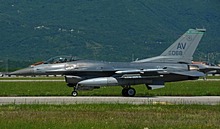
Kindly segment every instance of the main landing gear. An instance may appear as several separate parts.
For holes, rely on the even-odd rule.
[[[122,95],[127,97],[131,97],[135,96],[136,92],[136,91],[133,87],[132,89],[129,85],[129,87],[123,87],[122,91]]]

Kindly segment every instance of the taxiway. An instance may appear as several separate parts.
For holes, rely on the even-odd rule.
[[[182,97],[176,96],[178,97],[168,96],[148,97],[82,97],[78,96],[80,97],[0,97],[0,105],[13,104],[99,104],[103,103],[108,104],[198,104],[211,105],[215,105],[220,104],[220,96],[206,96],[186,97]]]

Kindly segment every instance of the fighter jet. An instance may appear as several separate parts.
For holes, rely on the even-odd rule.
[[[197,62],[199,61],[195,62],[197,61],[192,61],[192,64],[190,65],[192,69],[194,67],[195,68],[202,72],[206,75],[205,77],[204,75],[203,79],[206,80],[206,77],[207,76],[209,75],[207,74],[212,74],[214,76],[216,73],[217,75],[219,70],[220,72],[220,67],[212,63],[206,62]]]
[[[35,64],[27,68],[13,72],[12,71],[11,75],[43,75],[60,74],[64,75],[66,83],[69,87],[73,87],[72,96],[78,96],[78,90],[90,90],[104,86],[122,86],[122,96],[135,96],[136,90],[131,87],[140,84],[145,84],[148,89],[151,90],[161,88],[163,88],[166,82],[171,82],[187,80],[194,80],[200,77],[204,76],[204,74],[194,67],[190,66],[193,56],[194,52],[198,45],[206,30],[204,29],[189,29],[159,56],[154,57],[130,62],[110,62],[100,61],[84,60],[76,59],[72,57],[56,57],[49,60],[48,61]]]

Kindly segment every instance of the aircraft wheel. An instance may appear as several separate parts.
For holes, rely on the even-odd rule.
[[[127,91],[127,96],[131,97],[135,96],[136,92],[137,91],[133,88],[128,88]]]
[[[77,91],[73,91],[72,94],[72,96],[76,97],[78,94],[78,92]]]
[[[124,96],[128,96],[127,91],[128,89],[127,88],[123,88],[122,91],[122,95]]]

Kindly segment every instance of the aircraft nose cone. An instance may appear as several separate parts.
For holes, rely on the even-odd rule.
[[[19,70],[9,73],[9,75],[25,75],[23,76],[28,75],[33,75],[34,73],[34,69],[32,68],[25,68],[20,70]]]

